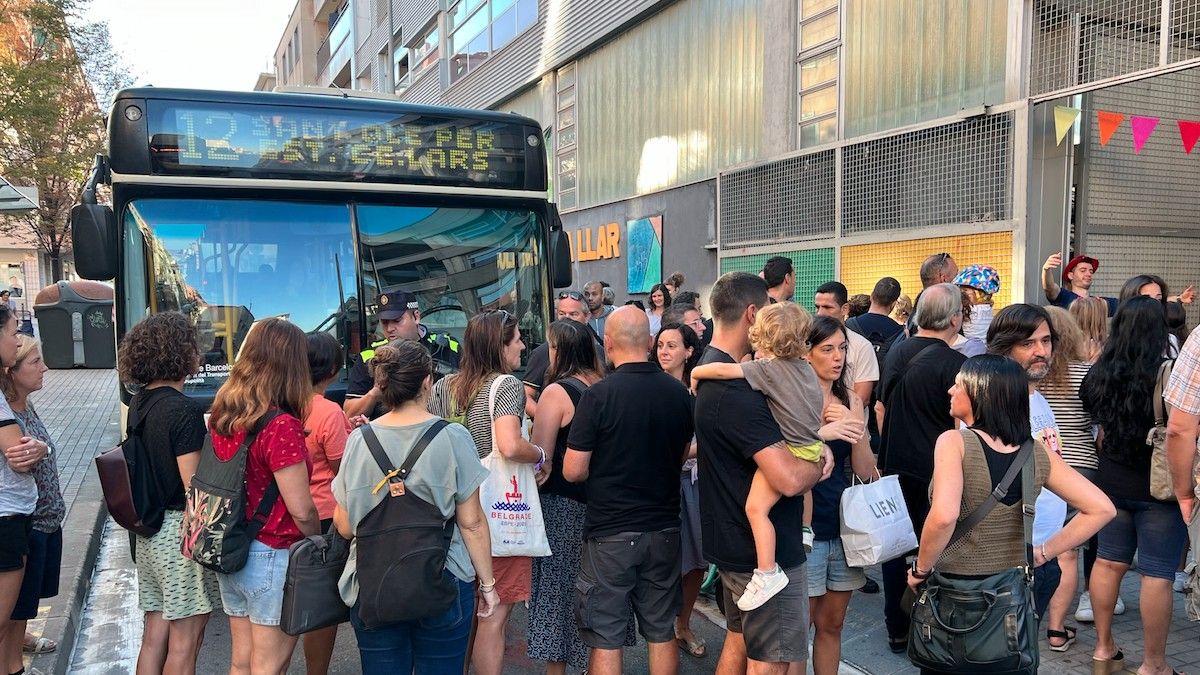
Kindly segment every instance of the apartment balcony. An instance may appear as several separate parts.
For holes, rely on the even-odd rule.
[[[329,15],[337,10],[339,4],[339,0],[312,0],[313,6],[313,16],[318,20],[322,22],[326,21]]]
[[[353,42],[351,32],[354,20],[353,13],[353,4],[351,1],[331,24],[326,38],[317,49],[317,81],[319,86],[328,86],[336,80],[340,81],[343,71],[349,71],[353,50]]]

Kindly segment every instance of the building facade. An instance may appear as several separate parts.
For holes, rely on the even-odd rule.
[[[552,154],[552,190],[572,239],[576,280],[602,279],[633,298],[674,270],[684,271],[690,288],[705,290],[721,272],[758,269],[771,255],[789,255],[797,265],[797,299],[808,304],[816,284],[840,278],[853,293],[866,292],[885,274],[899,278],[907,294],[919,292],[917,268],[926,255],[947,251],[961,264],[990,263],[1003,277],[998,303],[1040,299],[1038,272],[1050,252],[1083,251],[1102,260],[1094,289],[1111,294],[1134,272],[1157,272],[1177,291],[1198,281],[1187,258],[1200,244],[1193,176],[1197,159],[1180,145],[1184,123],[1200,114],[1200,0],[392,0],[300,0],[296,13],[311,11],[317,64],[311,84],[388,91],[413,102],[515,111],[541,122]],[[1129,120],[1111,136],[1101,134],[1099,113],[1117,113]],[[1133,118],[1159,120],[1149,139],[1133,142]]]

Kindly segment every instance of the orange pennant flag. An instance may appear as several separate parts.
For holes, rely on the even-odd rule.
[[[1099,129],[1100,141],[1102,146],[1107,145],[1115,132],[1125,120],[1126,116],[1120,113],[1103,111],[1098,111],[1097,116]]]

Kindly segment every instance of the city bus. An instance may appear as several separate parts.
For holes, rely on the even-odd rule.
[[[99,155],[71,219],[76,270],[84,279],[114,280],[117,337],[150,314],[167,311],[185,312],[197,328],[202,358],[199,372],[186,381],[185,393],[208,402],[225,380],[249,329],[264,317],[284,317],[307,332],[330,331],[345,345],[348,359],[377,340],[375,314],[380,293],[404,290],[417,295],[422,324],[431,332],[460,341],[468,319],[479,311],[502,308],[517,316],[529,351],[544,339],[553,288],[571,285],[569,248],[555,207],[547,198],[547,161],[542,130],[535,121],[512,114],[421,106],[334,90],[238,93],[136,87],[117,94],[108,119],[108,155]],[[97,202],[98,185],[111,185],[111,207]]]

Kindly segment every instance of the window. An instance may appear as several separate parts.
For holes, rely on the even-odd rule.
[[[448,47],[452,55],[450,65],[450,81],[454,82],[475,69],[493,53],[511,42],[516,36],[536,23],[538,12],[538,0],[459,0],[448,13],[447,28],[450,32]]]
[[[556,161],[552,162],[552,174],[556,176],[556,193],[559,206],[564,211],[576,208],[578,202],[577,195],[577,171],[578,165],[576,111],[576,66],[572,64],[559,70],[556,80],[556,111],[555,126],[557,130],[558,145],[555,149]]]
[[[433,66],[437,64],[440,57],[440,36],[436,23],[429,27],[413,45],[409,51],[408,62],[412,70],[411,80],[414,80]]]
[[[397,46],[393,51],[393,85],[395,93],[400,94],[410,85],[409,59],[409,51],[401,46]]]
[[[837,140],[838,136],[838,123],[840,27],[839,0],[800,0],[800,54],[798,59],[799,99],[799,148],[805,148]]]

